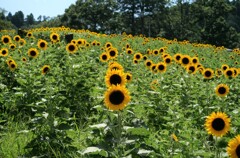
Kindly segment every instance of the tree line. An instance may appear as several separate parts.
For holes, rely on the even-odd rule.
[[[126,32],[128,34],[137,35],[141,34],[145,36],[156,37],[163,37],[169,39],[177,38],[179,40],[187,40],[194,42],[213,44],[219,46],[225,46],[231,48],[239,47],[240,43],[240,0],[162,0],[77,0],[75,4],[66,9],[64,14],[56,17],[48,21],[42,22],[38,22],[36,26],[62,26],[62,25],[76,29],[88,29],[96,32],[109,34]],[[30,15],[29,20],[28,24],[32,23]],[[16,18],[11,23],[17,22]]]

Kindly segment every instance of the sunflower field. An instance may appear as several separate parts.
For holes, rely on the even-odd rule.
[[[15,157],[114,157],[135,158],[139,157],[182,158],[205,158],[240,157],[240,66],[240,49],[230,50],[226,48],[207,44],[191,43],[187,41],[170,40],[162,38],[151,38],[140,35],[134,36],[125,33],[107,35],[84,30],[76,30],[64,27],[56,28],[40,28],[20,31],[10,30],[1,30],[0,35],[0,145],[0,157],[8,158]]]

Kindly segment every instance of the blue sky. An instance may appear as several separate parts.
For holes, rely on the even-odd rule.
[[[13,14],[18,11],[22,11],[23,12],[25,17],[31,13],[33,13],[35,19],[37,19],[39,15],[43,15],[53,17],[55,17],[64,13],[65,9],[69,7],[72,4],[76,4],[74,3],[78,0],[0,0],[0,7]]]

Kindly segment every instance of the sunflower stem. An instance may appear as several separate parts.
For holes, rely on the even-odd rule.
[[[122,148],[122,138],[121,140],[122,134],[122,114],[120,110],[118,111],[118,115],[117,130],[117,136],[116,134],[117,138],[117,146],[119,150],[119,157],[122,157],[123,153]]]
[[[214,137],[215,143],[215,158],[220,158],[220,155],[219,150],[217,146],[218,141],[218,137]]]

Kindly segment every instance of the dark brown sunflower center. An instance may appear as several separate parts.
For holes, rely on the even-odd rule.
[[[237,156],[240,157],[240,145],[238,145],[235,151]]]
[[[196,70],[194,66],[190,66],[189,69],[191,72],[195,72],[195,70]]]
[[[193,63],[197,63],[197,59],[193,59],[192,63],[193,61]]]
[[[147,57],[145,56],[144,55],[143,60],[147,60]]]
[[[204,73],[206,77],[209,77],[213,74],[209,71],[207,71]]]
[[[43,42],[41,42],[40,45],[41,48],[44,48],[46,44]]]
[[[147,66],[151,66],[151,62],[147,62],[146,64]]]
[[[14,64],[9,65],[12,67],[10,68],[15,68],[17,66]]]
[[[107,60],[107,55],[102,55],[102,60]]]
[[[225,73],[229,76],[232,76],[233,74],[233,72],[229,70],[230,71],[228,71]]]
[[[181,57],[180,56],[176,56],[176,60],[180,60]]]
[[[21,39],[18,37],[16,37],[15,40],[18,41]]]
[[[164,65],[159,65],[158,68],[160,70],[164,70],[165,66],[164,68]]]
[[[182,61],[183,64],[188,64],[189,63],[189,59],[187,58],[183,58]]]
[[[165,61],[166,63],[170,63],[171,61],[168,57]]]
[[[44,74],[45,73],[50,69],[47,67],[45,67],[43,70]]]
[[[2,50],[2,54],[4,55],[8,53],[7,52],[6,50]]]
[[[127,80],[130,80],[131,78],[128,74],[126,77]]]
[[[106,46],[107,48],[111,46],[112,45],[108,44]]]
[[[224,87],[220,87],[218,90],[219,93],[221,94],[225,94],[226,92],[226,88]]]
[[[11,49],[14,49],[16,47],[13,45],[11,45]]]
[[[30,50],[30,55],[32,56],[36,56],[36,52],[32,50],[31,52]]]
[[[109,99],[112,104],[117,105],[121,104],[124,100],[124,94],[119,90],[115,90],[117,91],[113,91],[109,96]]]
[[[75,50],[75,46],[74,45],[71,45],[67,48],[71,51],[74,51]]]
[[[113,74],[110,78],[110,83],[116,85],[121,83],[122,81],[121,76],[120,76],[117,74]]]
[[[9,41],[9,39],[8,38],[4,38],[3,41],[4,43],[8,43]]]
[[[213,120],[212,124],[212,128],[217,131],[220,131],[224,129],[225,125],[225,124],[224,120],[220,118],[217,118]]]
[[[136,56],[136,59],[140,59],[140,55],[138,53]]]
[[[52,38],[52,39],[57,40],[57,35],[53,35]]]
[[[227,66],[223,66],[223,70],[226,70],[227,68]]]
[[[163,51],[164,53],[164,49],[160,49],[161,54]]]
[[[110,53],[110,56],[114,57],[116,54],[116,52],[112,50],[113,51],[110,51],[109,55]]]
[[[127,53],[130,54],[133,52],[130,50],[128,50]]]
[[[155,70],[156,68],[156,66],[152,66],[152,70]]]
[[[158,53],[158,51],[154,51],[154,54],[157,55]]]

